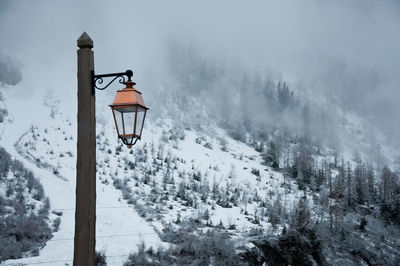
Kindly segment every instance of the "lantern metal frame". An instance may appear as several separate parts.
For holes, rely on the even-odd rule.
[[[111,106],[114,120],[117,133],[122,142],[130,148],[131,146],[135,145],[137,141],[141,139],[144,123],[146,116],[146,115],[148,108],[139,104],[138,104],[134,107],[136,108],[135,115],[135,120],[134,118],[135,123],[133,129],[133,134],[120,134],[120,130],[117,124],[117,120],[115,116],[115,110],[113,109],[118,109],[129,108],[132,106],[126,105],[121,105]],[[137,120],[138,107],[140,107],[144,109],[144,113],[143,118],[141,122],[139,135],[136,134]],[[122,116],[122,122],[123,130],[125,131],[124,119]],[[132,137],[133,138],[129,141],[126,139],[130,137]],[[137,92],[141,94],[139,91],[135,91]]]
[[[142,133],[147,111],[149,108],[140,104],[136,104],[134,108],[136,108],[133,129],[133,134],[120,134],[120,130],[117,124],[117,121],[115,115],[115,109],[132,107],[132,106],[125,104],[118,106],[111,106],[116,129],[117,130],[118,138],[120,138],[124,144],[131,148],[131,146],[135,145],[137,141],[141,138]],[[132,81],[133,71],[131,70],[127,70],[124,72],[104,74],[96,74],[92,70],[92,92],[94,95],[96,89],[100,90],[104,90],[112,84],[116,80],[119,78],[118,82],[121,84],[131,83],[133,86],[137,84]],[[138,107],[145,109],[141,125],[139,135],[136,134],[137,119]],[[106,86],[100,86],[104,82],[103,78],[113,78]],[[128,137],[132,137],[130,141],[128,141]],[[142,93],[136,90],[134,90],[140,94]],[[123,123],[123,128],[125,128],[124,121]]]

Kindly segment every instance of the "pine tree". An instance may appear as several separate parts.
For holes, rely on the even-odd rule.
[[[311,219],[311,215],[308,204],[308,201],[306,197],[302,197],[299,201],[297,206],[292,215],[291,223],[291,227],[296,230],[300,232],[302,232],[307,228],[309,224]]]
[[[371,164],[367,168],[367,172],[366,174],[367,178],[368,196],[368,203],[370,204],[375,202],[376,200],[376,199],[375,180],[374,182],[375,178],[374,170]]]
[[[352,204],[352,199],[351,195],[352,191],[352,172],[349,161],[348,163],[347,161],[346,181],[347,189],[347,202],[348,206],[351,206]]]
[[[279,168],[279,151],[274,141],[270,141],[268,147],[267,152],[264,157],[264,161],[270,166],[276,169]]]

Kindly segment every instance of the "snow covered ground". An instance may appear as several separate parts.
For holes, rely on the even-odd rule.
[[[255,195],[272,200],[284,193],[282,174],[274,171],[263,165],[259,154],[247,145],[227,137],[225,132],[215,127],[211,128],[212,134],[190,130],[184,130],[185,139],[163,142],[163,134],[174,126],[172,121],[164,121],[156,124],[147,122],[143,140],[133,148],[134,154],[124,146],[118,155],[113,153],[118,142],[110,118],[101,109],[98,119],[98,155],[96,243],[96,250],[105,252],[109,265],[120,265],[127,260],[129,253],[135,251],[140,243],[144,242],[147,247],[166,247],[170,244],[163,243],[157,235],[180,215],[183,219],[201,216],[206,209],[210,210],[210,222],[215,225],[221,222],[227,226],[234,225],[238,237],[249,232],[253,228],[269,229],[270,225],[265,219],[256,225],[253,217],[257,217],[257,202],[246,202]],[[4,96],[9,113],[6,123],[2,123],[0,144],[39,178],[50,201],[52,211],[62,212],[60,229],[40,252],[40,256],[6,261],[2,265],[34,265],[44,263],[55,265],[64,265],[72,262],[74,229],[76,142],[76,110],[70,95],[67,102],[60,101],[61,96],[54,96],[51,92],[33,93],[22,99],[18,92],[19,86],[23,87],[22,83],[17,87],[5,91]],[[130,178],[135,175],[142,175],[144,170],[130,172],[122,169],[122,163],[136,160],[138,150],[142,150],[156,145],[157,153],[162,153],[160,163],[169,155],[180,160],[175,162],[176,171],[172,174],[179,183],[179,172],[188,174],[201,173],[210,188],[216,183],[220,189],[236,186],[240,191],[243,203],[229,208],[224,208],[210,201],[200,204],[199,208],[184,207],[182,202],[168,201],[160,213],[159,219],[154,219],[137,213],[134,208],[125,201],[121,192],[112,185],[110,176],[117,174],[121,178]],[[292,208],[293,202],[303,195],[293,183],[293,187],[286,197],[288,208]],[[151,196],[151,188],[144,185],[137,187],[131,182],[134,193]],[[157,185],[161,186],[164,169],[154,177]],[[261,172],[258,176],[252,173],[253,169]],[[158,150],[160,145],[164,146],[162,151]],[[137,202],[146,204],[145,199]],[[145,167],[153,167],[148,163]]]
[[[96,251],[104,251],[109,265],[123,265],[130,253],[135,251],[143,241],[147,247],[167,247],[171,244],[161,242],[163,230],[169,228],[180,230],[179,220],[199,219],[206,230],[221,223],[226,227],[238,246],[247,244],[244,240],[259,230],[266,234],[279,233],[283,223],[274,228],[265,214],[278,198],[288,212],[293,209],[294,205],[304,194],[293,180],[285,180],[283,174],[264,165],[260,154],[254,148],[228,137],[226,132],[214,125],[201,129],[182,129],[177,135],[174,121],[153,119],[147,120],[142,140],[130,150],[120,144],[116,136],[112,118],[103,97],[99,97],[97,109],[97,196]],[[35,93],[28,93],[22,98],[18,90],[28,86],[23,82],[17,86],[4,90],[4,101],[9,113],[5,122],[0,124],[0,145],[19,160],[39,178],[51,203],[51,210],[62,214],[60,228],[41,250],[40,256],[6,261],[1,265],[63,265],[72,263],[75,211],[76,118],[75,93],[57,94],[50,91],[40,90]],[[173,195],[182,183],[193,202]],[[201,199],[201,193],[191,186],[208,186],[205,199]],[[219,201],[220,195],[224,195],[228,207]],[[213,194],[214,187],[218,192],[217,198]],[[349,159],[352,153],[346,149]],[[117,190],[118,183],[124,184]],[[150,182],[144,180],[150,175]],[[355,125],[349,125],[351,131]],[[209,217],[204,219],[206,211]]]
[[[39,125],[46,127],[58,126],[60,117],[51,119],[49,106],[38,104],[42,102],[43,95],[32,94],[21,98],[17,87],[5,91],[5,100],[9,113],[7,122],[1,124],[0,145],[4,147],[14,158],[19,160],[38,177],[45,190],[45,194],[49,197],[52,211],[58,211],[62,212],[60,228],[53,237],[40,252],[40,256],[6,261],[1,265],[63,265],[72,263],[75,214],[75,157],[60,161],[60,175],[55,175],[52,168],[38,167],[34,161],[18,153],[15,145],[23,135],[29,133],[32,126]],[[120,192],[113,187],[104,185],[98,181],[97,186],[97,209],[96,238],[96,250],[105,252],[109,265],[120,265],[127,260],[129,253],[136,250],[138,245],[143,241],[149,246],[157,248],[164,245],[160,240],[157,234],[151,226],[139,216],[135,210],[127,205],[125,201],[120,199]],[[73,144],[67,147],[63,145],[69,145],[61,140],[59,146],[53,147],[55,151],[69,149],[74,152],[76,148]],[[75,127],[70,126],[68,136],[76,136]],[[22,152],[28,152],[26,148],[22,147]]]

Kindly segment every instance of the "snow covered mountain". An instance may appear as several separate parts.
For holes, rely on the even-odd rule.
[[[172,119],[151,117],[146,123],[143,140],[129,150],[117,140],[110,111],[106,105],[107,98],[99,96],[97,138],[97,228],[96,249],[103,252],[109,265],[121,265],[127,261],[130,253],[137,251],[139,255],[130,258],[132,263],[138,263],[140,257],[152,257],[142,252],[149,248],[167,251],[186,242],[188,236],[197,235],[208,240],[206,232],[217,232],[224,236],[218,241],[228,241],[234,245],[228,246],[249,261],[266,259],[277,260],[276,256],[266,253],[257,242],[266,238],[265,243],[276,241],[277,245],[291,241],[295,244],[304,245],[301,239],[282,239],[282,232],[294,227],[294,217],[305,200],[310,221],[327,222],[334,217],[335,227],[357,225],[357,221],[366,216],[358,211],[332,215],[332,210],[343,204],[339,197],[328,195],[324,187],[330,182],[328,176],[323,180],[318,190],[312,188],[315,184],[303,182],[292,175],[293,167],[286,166],[284,156],[277,162],[285,166],[277,167],[269,157],[272,147],[260,148],[258,142],[240,141],[233,139],[230,134],[208,118],[206,124],[198,128],[186,125]],[[6,261],[5,265],[50,263],[54,266],[72,262],[73,246],[75,192],[76,136],[76,118],[69,102],[62,102],[52,93],[34,94],[21,100],[17,87],[3,86],[4,103],[9,113],[2,124],[1,145],[38,177],[50,202],[52,215],[60,218],[59,228],[40,250],[38,256]],[[312,255],[311,261],[336,264],[341,262],[352,263],[372,260],[369,256],[343,254],[337,258],[328,249],[338,244],[321,234],[319,241],[321,255]],[[359,245],[365,247],[365,243],[380,238],[367,226],[364,232],[350,234],[347,239],[362,236]],[[390,257],[383,260],[390,263],[398,260],[396,233],[388,236],[387,248],[393,248]],[[321,151],[320,155],[311,154],[317,165],[335,164],[335,157]],[[337,179],[341,168],[332,165],[328,170]],[[372,223],[383,226],[383,222],[374,218],[367,218]],[[180,263],[163,258],[160,263]],[[376,210],[366,212],[375,216]],[[258,252],[264,252],[263,256],[257,258]],[[373,254],[383,255],[374,249]],[[357,130],[352,125],[350,131]],[[382,228],[381,234],[388,230]]]
[[[155,4],[136,1],[122,1],[117,9],[114,2],[95,1],[39,1],[31,5],[18,1],[2,1],[0,5],[0,212],[0,265],[72,265],[75,214],[76,156],[76,39],[85,29],[94,40],[96,72],[110,73],[133,68],[133,78],[150,108],[141,140],[130,150],[118,140],[109,106],[120,83],[96,94],[97,144],[97,183],[96,248],[99,260],[111,265],[398,265],[400,261],[400,152],[398,105],[399,63],[398,3],[378,4],[372,1],[317,3],[310,1],[289,4],[278,1],[255,1],[251,4],[232,1],[185,3],[171,1]]]
[[[108,118],[108,123],[98,126],[98,141],[97,232],[98,238],[97,242],[98,250],[105,250],[108,262],[112,265],[126,260],[129,253],[142,241],[149,247],[159,248],[165,245],[160,240],[156,232],[161,232],[178,219],[201,219],[207,212],[209,217],[204,221],[214,225],[223,224],[237,229],[239,237],[243,237],[238,232],[248,232],[256,224],[267,229],[269,224],[265,221],[257,221],[257,203],[251,201],[254,195],[259,198],[267,197],[267,193],[278,195],[284,192],[281,184],[282,174],[271,171],[269,167],[262,165],[260,155],[250,147],[226,136],[224,132],[215,127],[213,137],[197,132],[172,129],[172,121],[152,123],[146,127],[146,138],[131,151],[117,143],[114,130]],[[53,261],[62,265],[72,259],[75,197],[76,131],[76,120],[60,112],[54,113],[54,106],[50,104],[39,110],[25,110],[33,116],[23,118],[23,114],[14,113],[13,107],[9,108],[8,121],[3,124],[2,144],[17,158],[30,167],[40,179],[50,200],[52,210],[61,214],[60,230],[49,240],[38,257],[18,260],[22,263],[32,263],[44,261]],[[220,190],[237,191],[234,201],[227,197],[211,200],[204,199],[200,201],[200,191],[208,197],[208,193],[216,193]],[[182,195],[176,201],[172,199],[159,202],[167,190],[173,198],[174,191],[181,190]],[[30,118],[30,117],[47,117],[41,125],[33,125]],[[19,98],[12,99],[12,95],[7,95],[6,105],[14,107],[13,101],[21,103]],[[290,203],[302,193],[289,193],[287,199]],[[199,186],[198,191],[191,193],[190,185]],[[30,98],[23,106],[29,107]],[[18,124],[11,121],[18,119]],[[135,209],[141,211],[139,216]],[[140,195],[145,195],[142,200]]]

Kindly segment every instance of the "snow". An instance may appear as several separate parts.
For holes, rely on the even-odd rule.
[[[142,178],[143,172],[123,170],[122,162],[135,160],[137,154],[131,155],[125,146],[119,155],[114,153],[117,142],[110,112],[100,96],[97,112],[98,149],[97,158],[98,167],[97,190],[96,250],[105,252],[109,265],[121,265],[126,261],[129,254],[135,251],[140,243],[144,242],[147,247],[169,247],[168,243],[163,243],[158,235],[167,225],[174,224],[179,214],[182,220],[195,217],[200,218],[207,209],[210,213],[210,220],[214,226],[222,222],[226,228],[233,224],[237,227],[232,233],[236,239],[245,239],[252,228],[272,229],[266,218],[257,225],[251,219],[256,215],[257,203],[248,203],[246,197],[254,197],[256,193],[263,199],[268,199],[271,204],[279,196],[285,203],[288,212],[303,194],[292,180],[284,180],[283,174],[263,165],[261,155],[252,147],[228,137],[225,131],[212,124],[202,129],[184,130],[185,139],[163,142],[162,138],[163,132],[175,127],[173,121],[167,120],[161,121],[154,118],[146,121],[142,141],[133,147],[134,151],[144,147],[165,145],[163,159],[167,153],[179,160],[175,161],[176,171],[170,174],[179,182],[179,172],[192,173],[200,172],[211,188],[215,183],[222,189],[229,187],[238,187],[244,200],[231,208],[224,208],[214,203],[211,209],[209,202],[199,204],[198,209],[184,206],[180,200],[168,199],[159,210],[154,207],[158,217],[143,217],[124,199],[121,191],[113,187],[111,175],[117,173],[119,179],[126,180],[139,204],[145,204],[143,197],[152,194],[152,187],[145,185],[136,185],[132,178]],[[51,210],[62,212],[60,228],[41,250],[40,256],[6,261],[1,265],[33,264],[46,261],[52,265],[64,265],[72,262],[75,214],[76,114],[75,91],[61,89],[58,94],[51,91],[39,90],[34,93],[26,80],[17,86],[4,89],[5,104],[9,112],[5,123],[0,124],[0,144],[15,158],[19,160],[39,178],[51,203]],[[345,159],[353,158],[352,147],[366,137],[358,131],[363,127],[362,121],[357,117],[350,115],[343,119],[344,126],[351,136],[343,153]],[[393,151],[384,145],[381,152],[386,156],[392,157]],[[158,185],[162,183],[162,171],[155,178]],[[221,139],[226,140],[226,151],[222,150]],[[150,167],[153,157],[142,167]],[[252,169],[259,170],[259,177],[252,173]],[[24,98],[19,92],[29,89]],[[379,135],[378,143],[384,142]],[[0,194],[5,189],[0,186]],[[285,189],[284,183],[291,187]],[[149,210],[152,206],[144,206]],[[309,204],[313,206],[312,199]],[[107,149],[112,149],[110,154]],[[245,240],[242,245],[247,245]]]
[[[47,263],[51,265],[64,265],[71,262],[73,257],[73,245],[75,214],[74,210],[75,204],[75,175],[74,158],[67,159],[58,157],[61,170],[62,178],[54,175],[51,169],[37,167],[34,163],[18,153],[14,144],[18,142],[20,137],[32,128],[32,124],[50,128],[58,127],[60,123],[59,118],[50,119],[48,107],[39,104],[43,95],[37,94],[29,94],[25,97],[20,97],[19,90],[23,89],[24,83],[14,88],[9,88],[4,92],[9,114],[9,120],[1,125],[1,137],[0,144],[16,159],[20,160],[39,179],[44,188],[46,196],[50,198],[51,210],[62,211],[61,222],[59,231],[55,233],[53,238],[47,242],[45,247],[41,249],[40,256],[6,261],[1,265],[26,265],[42,263]],[[143,240],[147,246],[155,247],[165,246],[151,226],[139,216],[135,210],[127,205],[121,198],[118,191],[111,186],[107,186],[97,181],[97,202],[98,207],[96,229],[96,250],[104,250],[107,258],[108,265],[122,265],[127,259],[129,253],[133,252]],[[71,143],[65,144],[58,139],[59,146],[52,146],[56,154],[67,149],[75,151],[75,146]],[[74,126],[64,128],[69,130],[67,136],[76,136]],[[39,150],[40,154],[45,151]]]
[[[36,257],[5,261],[3,265],[13,265],[19,263],[28,264],[51,261],[53,265],[63,265],[72,261],[73,253],[75,190],[76,120],[72,104],[60,101],[51,94],[30,94],[22,100],[17,92],[18,87],[6,90],[5,97],[9,112],[8,121],[2,124],[0,144],[15,157],[19,160],[39,178],[50,201],[52,210],[62,212],[60,228]],[[172,157],[183,159],[177,162],[178,171],[184,171],[188,173],[199,171],[205,176],[211,187],[216,181],[221,188],[232,185],[238,186],[251,196],[256,189],[261,197],[267,197],[270,190],[278,194],[284,193],[282,174],[274,172],[262,165],[261,157],[252,147],[229,138],[224,131],[215,126],[210,126],[212,135],[201,131],[185,130],[185,139],[166,145],[164,155],[170,153]],[[122,194],[111,185],[106,183],[99,173],[97,190],[96,250],[105,252],[109,265],[121,265],[127,260],[128,254],[136,250],[139,244],[143,241],[147,247],[168,247],[169,245],[161,241],[157,233],[162,231],[166,224],[175,221],[178,213],[185,219],[191,217],[199,217],[208,207],[205,203],[197,209],[183,207],[179,203],[170,201],[166,206],[171,205],[173,210],[161,212],[161,220],[146,221],[122,198]],[[210,213],[210,220],[215,225],[222,221],[225,226],[236,225],[236,232],[246,233],[253,227],[269,228],[269,224],[265,220],[259,225],[253,224],[242,211],[246,209],[253,216],[257,204],[253,203],[245,207],[241,205],[230,208],[223,208],[217,205]],[[165,121],[161,123],[147,123],[143,140],[135,147],[142,147],[153,142],[155,146],[159,145],[163,130],[168,130],[172,125],[172,121]],[[105,150],[98,152],[97,163],[102,164],[108,158],[110,162],[110,169],[104,169],[109,174],[116,171],[122,176],[129,176],[129,172],[119,170],[121,157],[131,159],[125,147],[120,157],[110,156]],[[98,131],[111,141],[116,140],[112,121],[100,110],[98,114]],[[299,193],[287,194],[288,207],[299,197]],[[136,188],[132,185],[133,191],[147,194],[151,193],[150,187]],[[227,140],[227,151],[222,151],[219,142],[220,137]],[[260,170],[259,179],[250,172],[254,168]],[[204,143],[211,143],[212,149],[205,147]],[[104,143],[111,147],[116,143]],[[98,142],[98,148],[105,144]],[[44,100],[45,105],[31,103],[40,103]],[[202,141],[196,144],[198,138]],[[102,166],[97,169],[102,172]]]

